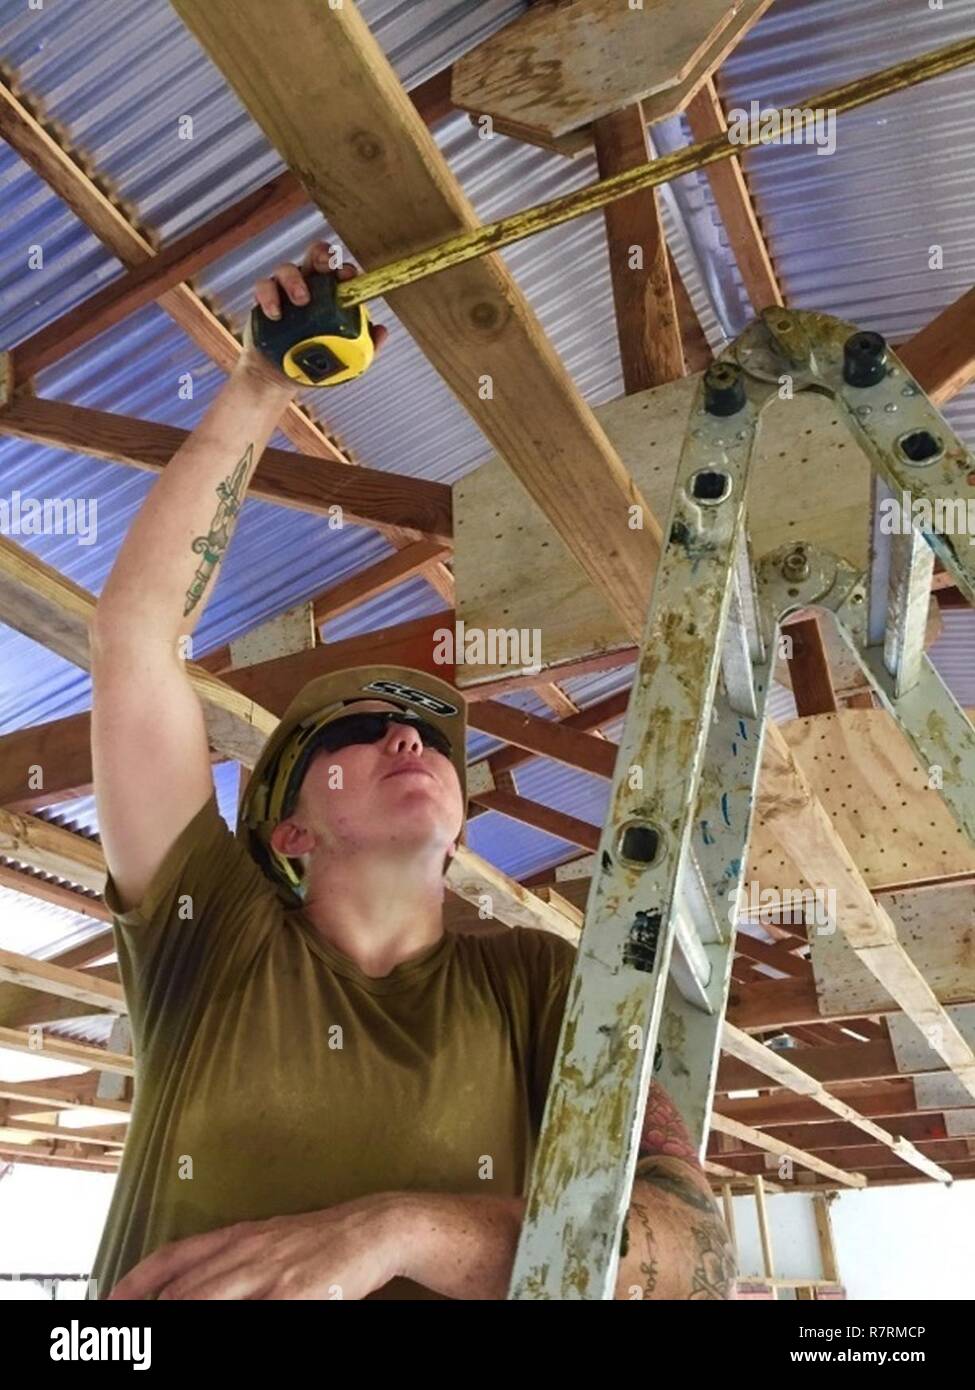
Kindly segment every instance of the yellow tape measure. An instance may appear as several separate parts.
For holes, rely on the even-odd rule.
[[[311,295],[308,305],[295,305],[282,294],[281,319],[272,320],[257,306],[252,312],[251,329],[254,345],[289,378],[306,387],[334,386],[362,375],[372,363],[375,350],[370,330],[370,318],[364,304],[345,308],[337,302],[337,280],[332,274],[313,274],[305,278]]]

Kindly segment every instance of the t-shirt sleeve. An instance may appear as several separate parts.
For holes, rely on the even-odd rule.
[[[185,1020],[216,982],[240,971],[262,946],[275,921],[276,892],[223,819],[214,793],[177,836],[161,863],[140,903],[123,911],[116,884],[109,873],[103,897],[112,914],[119,966],[137,1050],[155,1028],[170,1020]]]
[[[523,930],[523,950],[527,959],[531,1028],[530,1088],[533,1120],[537,1131],[540,1127],[550,1080],[556,1056],[565,1004],[577,953],[575,946],[567,940],[547,931],[527,928]]]

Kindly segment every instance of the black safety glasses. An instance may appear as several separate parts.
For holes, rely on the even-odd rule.
[[[416,730],[424,746],[431,748],[449,758],[452,754],[451,743],[440,729],[408,711],[354,713],[332,721],[316,732],[314,739],[316,751],[324,750],[334,752],[350,745],[374,743],[385,737],[391,723],[403,724]]]

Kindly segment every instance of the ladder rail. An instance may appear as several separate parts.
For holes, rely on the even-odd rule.
[[[747,559],[745,496],[761,415],[786,376],[797,390],[812,389],[833,398],[886,489],[914,488],[929,505],[967,502],[975,461],[882,340],[825,315],[771,308],[713,363],[699,387],[673,490],[665,537],[613,778],[609,814],[602,832],[531,1179],[509,1294],[511,1298],[612,1298],[647,1092],[653,1069],[679,1107],[702,1153],[710,1119],[770,684],[782,619],[797,608],[818,607],[829,613],[868,678],[921,757],[944,773],[938,791],[975,844],[975,731],[923,652],[933,548],[966,594],[975,601],[975,568],[959,555],[949,533],[922,534],[913,526],[881,545],[875,527],[871,563],[866,573],[822,548],[800,542],[759,558],[753,570]]]

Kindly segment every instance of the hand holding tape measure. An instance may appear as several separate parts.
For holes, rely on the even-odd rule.
[[[331,250],[325,242],[316,242],[309,250],[300,267],[290,264],[278,266],[272,277],[260,280],[255,291],[257,303],[251,315],[245,340],[291,381],[302,387],[333,387],[363,374],[372,363],[375,352],[389,334],[385,328],[372,323],[364,304],[346,308],[337,301],[338,284],[359,274],[353,266],[343,265],[336,271],[331,269]]]

